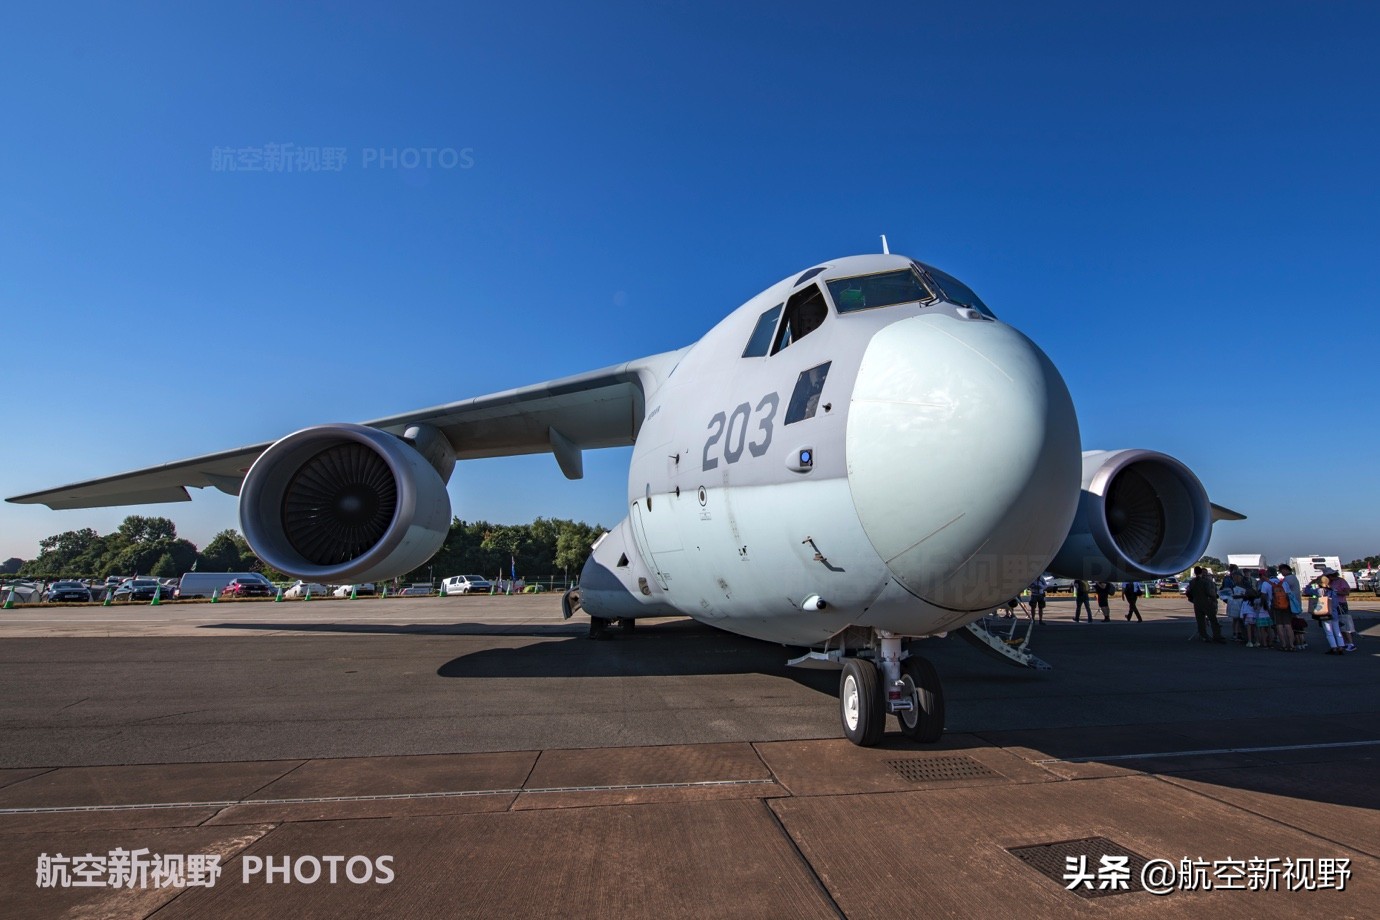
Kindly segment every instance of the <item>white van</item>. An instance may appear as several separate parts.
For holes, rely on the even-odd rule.
[[[214,592],[222,590],[232,581],[239,579],[266,581],[261,574],[245,572],[189,572],[182,576],[175,594],[178,599],[201,598],[210,598]]]
[[[460,575],[444,579],[444,583],[446,595],[458,595],[476,593],[488,594],[491,590],[491,583],[479,575]]]

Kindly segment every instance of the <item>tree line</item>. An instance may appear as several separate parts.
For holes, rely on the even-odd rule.
[[[115,532],[103,535],[90,528],[63,532],[40,540],[38,556],[31,560],[8,559],[4,566],[18,575],[46,579],[146,575],[174,578],[192,570],[258,572],[277,582],[288,577],[260,561],[241,534],[231,528],[218,533],[203,550],[177,535],[175,524],[165,517],[127,516]],[[515,566],[518,576],[532,580],[553,578],[576,579],[603,527],[564,519],[538,518],[528,524],[509,525],[453,519],[445,542],[431,560],[413,572],[404,574],[402,581],[421,581],[433,572],[439,577],[464,574],[508,575]]]

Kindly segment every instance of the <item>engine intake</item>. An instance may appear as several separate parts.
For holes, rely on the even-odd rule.
[[[1083,481],[1078,510],[1066,540],[1050,565],[1050,571],[1064,577],[1123,580],[1156,578],[1184,571],[1201,557],[1211,536],[1212,510],[1205,490],[1193,472],[1178,460],[1156,451],[1132,449],[1088,452],[1083,455]]]
[[[240,522],[246,539],[262,561],[294,577],[327,582],[371,581],[394,577],[421,566],[436,553],[446,538],[451,518],[449,498],[441,472],[409,442],[392,434],[359,425],[337,424],[309,428],[293,433],[270,446],[251,467],[240,493]],[[434,454],[440,435],[434,432],[427,442],[428,453]]]

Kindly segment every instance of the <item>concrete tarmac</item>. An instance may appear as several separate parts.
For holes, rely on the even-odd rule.
[[[632,634],[591,643],[584,618],[561,621],[557,597],[533,596],[19,609],[0,613],[0,909],[3,917],[438,916],[735,916],[1364,917],[1380,915],[1380,620],[1373,604],[1356,603],[1360,651],[1340,658],[1322,654],[1316,627],[1311,649],[1294,654],[1193,641],[1192,613],[1180,598],[1142,600],[1146,623],[1113,620],[1073,625],[1070,599],[1055,598],[1031,646],[1054,670],[1019,670],[953,638],[922,643],[945,681],[949,730],[939,746],[912,745],[892,726],[882,747],[860,750],[839,737],[835,673],[786,669],[792,651],[675,619],[643,621]],[[1161,896],[1140,887],[1145,861],[1168,860],[1174,890]],[[221,870],[210,887],[175,873],[176,856]],[[123,885],[129,851],[161,867]],[[1087,865],[1088,885],[1069,891],[1066,872]]]

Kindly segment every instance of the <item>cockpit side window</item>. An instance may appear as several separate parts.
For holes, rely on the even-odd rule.
[[[817,329],[828,316],[828,308],[822,291],[817,284],[811,284],[806,288],[799,290],[788,299],[783,320],[771,353],[775,354]]]
[[[941,289],[944,299],[951,303],[972,308],[994,319],[995,315],[987,306],[972,290],[952,276],[942,271],[922,263],[917,263],[918,267]]]
[[[762,357],[768,354],[773,335],[784,304],[779,304],[760,315],[742,356],[747,357]]]
[[[903,269],[829,281],[828,286],[837,310],[842,314],[861,310],[914,302],[926,303],[934,301],[936,296],[915,272],[909,269]]]

